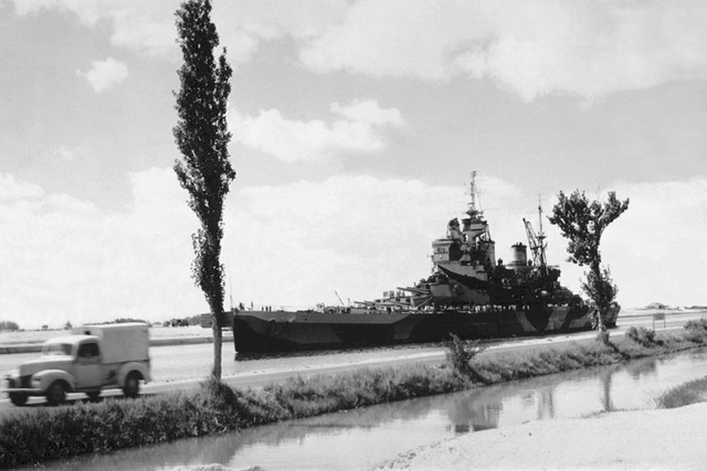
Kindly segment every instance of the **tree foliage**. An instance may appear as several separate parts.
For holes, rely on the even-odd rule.
[[[6,321],[2,320],[4,321],[0,321],[0,331],[16,331],[20,329],[18,324],[16,322],[12,321]]]
[[[584,192],[576,190],[568,197],[561,191],[558,195],[558,202],[554,205],[549,221],[560,228],[562,235],[568,239],[568,245],[569,261],[576,263],[580,266],[589,266],[589,271],[586,275],[586,280],[582,284],[583,289],[597,307],[597,326],[600,332],[600,336],[604,342],[608,342],[608,336],[604,320],[617,293],[617,288],[611,278],[609,270],[601,266],[600,242],[605,229],[624,212],[628,209],[629,199],[622,201],[618,199],[613,191],[608,193],[608,199],[604,202],[589,200]]]
[[[214,363],[212,375],[219,379],[221,375],[221,334],[224,296],[223,267],[220,262],[222,231],[223,202],[236,175],[229,160],[228,145],[231,135],[228,131],[226,116],[232,70],[226,59],[226,50],[216,60],[214,52],[220,41],[215,26],[210,17],[211,5],[210,0],[190,0],[183,3],[176,13],[177,39],[182,51],[184,62],[178,72],[181,84],[179,92],[175,93],[179,122],[172,130],[182,158],[176,161],[174,168],[181,186],[189,192],[189,204],[202,225],[192,237],[195,257],[192,267],[192,274],[196,284],[204,293],[213,317],[214,347]]]
[[[593,271],[586,272],[586,280],[582,281],[581,286],[582,290],[600,307],[607,309],[615,299],[618,292],[618,288],[613,281],[609,268],[601,266],[599,276]]]
[[[553,214],[549,219],[551,223],[557,225],[569,241],[568,245],[569,261],[576,263],[581,266],[601,263],[601,256],[599,247],[602,235],[607,226],[616,219],[628,208],[629,200],[621,201],[617,199],[615,192],[609,192],[607,201],[603,203],[596,200],[590,202],[585,193],[576,190],[568,198],[561,190],[558,196],[558,202],[553,208]]]

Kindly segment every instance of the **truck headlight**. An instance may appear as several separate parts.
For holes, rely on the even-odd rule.
[[[35,386],[40,384],[41,382],[41,378],[34,376],[33,376],[31,380],[32,384]]]

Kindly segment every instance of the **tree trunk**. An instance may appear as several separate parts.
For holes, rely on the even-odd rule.
[[[213,379],[220,381],[222,376],[222,329],[224,322],[223,299],[220,293],[212,293],[209,297],[209,305],[211,310],[212,322],[212,330],[214,345],[212,370],[211,375]]]
[[[604,295],[602,274],[600,265],[598,261],[591,263],[591,269],[594,274],[595,292],[597,294],[597,298],[595,301],[597,312],[597,323],[598,339],[606,345],[610,344],[609,334],[605,323],[606,309],[606,301],[603,296]]]
[[[216,311],[212,311],[212,329],[214,344],[214,363],[212,369],[211,376],[215,379],[219,381],[221,380],[222,370],[222,320],[223,314]]]

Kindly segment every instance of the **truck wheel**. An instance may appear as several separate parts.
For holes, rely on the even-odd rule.
[[[24,393],[14,393],[10,392],[9,395],[11,402],[16,406],[20,407],[25,405],[28,399],[28,395]]]
[[[56,406],[63,403],[66,398],[66,388],[65,384],[61,381],[56,381],[50,385],[46,393],[46,397],[47,401],[50,406]]]
[[[139,375],[134,372],[130,372],[127,377],[124,384],[123,390],[125,397],[134,398],[138,397],[140,386],[139,379]]]
[[[86,393],[90,401],[94,402],[98,399],[101,394],[101,391],[99,390],[97,391],[90,391]]]

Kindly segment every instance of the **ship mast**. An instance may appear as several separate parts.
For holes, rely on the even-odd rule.
[[[477,171],[471,171],[470,190],[470,201],[468,204],[468,208],[466,212],[467,215],[474,219],[479,219],[483,214],[482,210],[477,209],[476,204],[477,197],[476,178]]]
[[[546,236],[543,230],[543,211],[541,201],[541,196],[539,193],[538,198],[538,207],[539,227],[539,231],[537,237],[539,245],[540,259],[541,266],[544,267],[547,265],[546,254],[545,250],[547,246],[546,241],[545,243]]]

